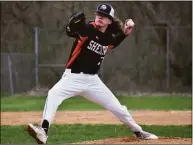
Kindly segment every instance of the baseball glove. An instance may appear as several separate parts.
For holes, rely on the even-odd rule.
[[[85,16],[83,12],[78,12],[80,13],[76,13],[72,15],[68,23],[68,25],[71,31],[75,32],[83,28],[86,24],[85,20]]]

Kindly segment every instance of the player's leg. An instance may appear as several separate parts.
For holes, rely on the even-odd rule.
[[[48,93],[47,98],[45,103],[44,108],[42,120],[42,128],[44,128],[46,132],[48,131],[48,127],[50,126],[52,122],[58,107],[63,101],[73,96],[75,96],[78,91],[73,82],[73,79],[71,77],[67,76],[63,77],[48,91]]]
[[[102,106],[110,111],[117,117],[133,131],[140,131],[142,130],[140,126],[136,124],[129,112],[127,111],[126,107],[121,105],[118,100],[113,94],[106,86],[97,76],[93,81],[92,85],[89,87],[85,93],[85,98]]]
[[[52,122],[58,107],[64,100],[76,95],[77,95],[82,92],[83,87],[83,83],[80,82],[82,81],[74,81],[78,79],[78,76],[76,75],[70,74],[66,74],[64,73],[63,77],[49,90],[47,98],[45,104],[43,114],[42,122],[42,126],[40,127],[35,126],[31,124],[28,124],[27,129],[31,136],[35,138],[38,143],[45,143],[47,139],[47,135],[48,129],[50,126]]]
[[[137,137],[141,138],[138,136],[142,134],[139,134],[139,133],[144,132],[144,133],[143,136],[146,132],[143,131],[141,127],[136,123],[127,109],[126,106],[122,106],[118,100],[113,94],[106,86],[98,77],[95,77],[95,79],[93,79],[92,84],[87,90],[85,93],[85,97],[90,100],[102,106],[110,111],[121,121],[127,126],[135,133],[138,133],[137,135]],[[156,136],[153,136],[153,134],[148,134],[148,137],[147,135],[142,138],[143,139],[156,139]]]

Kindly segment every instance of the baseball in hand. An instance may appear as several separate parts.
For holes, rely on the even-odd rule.
[[[132,19],[128,19],[125,21],[124,32],[125,35],[130,35],[131,34],[133,29],[135,26],[135,24]]]
[[[134,27],[135,25],[135,24],[132,19],[128,19],[126,22],[126,26],[129,27]]]

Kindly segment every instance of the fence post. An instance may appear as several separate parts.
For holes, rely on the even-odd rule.
[[[9,75],[10,87],[11,95],[15,94],[14,93],[14,87],[13,82],[13,78],[12,73],[13,75],[12,70],[12,64],[11,59],[9,53],[7,58],[8,60],[8,65]]]
[[[38,67],[38,57],[39,47],[38,32],[38,27],[36,27],[34,28],[35,36],[35,82],[36,88],[39,82],[39,78],[38,73],[39,72]]]
[[[167,32],[166,37],[166,88],[169,89],[170,87],[170,66],[169,51],[169,40],[170,42],[169,35],[169,27],[166,28],[166,34]]]

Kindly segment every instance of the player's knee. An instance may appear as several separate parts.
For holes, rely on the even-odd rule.
[[[126,106],[122,105],[121,109],[120,110],[121,114],[123,115],[127,115],[129,113]]]
[[[132,120],[132,116],[131,115],[127,109],[127,107],[122,105],[122,107],[119,107],[121,108],[116,111],[116,116],[121,120],[124,122],[128,122],[128,121]]]
[[[47,96],[48,98],[52,96],[53,93],[51,89],[48,91],[48,95]]]
[[[120,116],[124,116],[128,114],[129,113],[126,106],[122,105],[121,106],[117,108],[113,108],[111,111]]]
[[[51,88],[48,92],[48,96],[49,98],[54,96],[58,93],[57,92],[54,88]]]
[[[131,116],[126,106],[123,105],[120,111],[120,113],[123,117],[127,117],[126,118]]]

